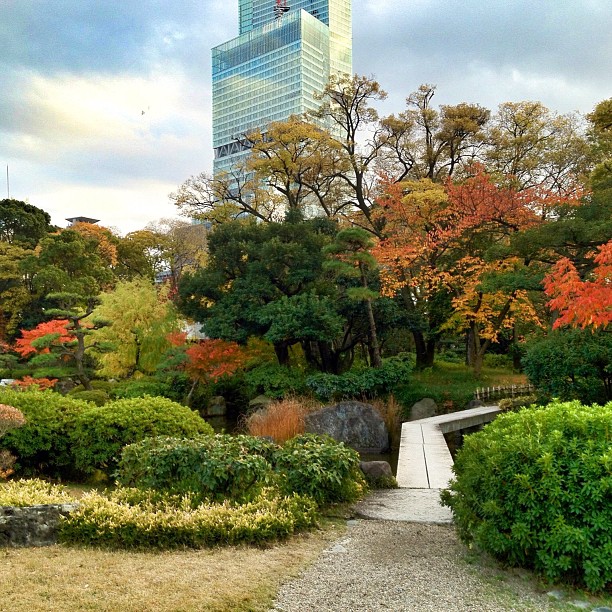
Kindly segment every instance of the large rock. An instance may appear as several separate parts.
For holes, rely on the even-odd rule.
[[[227,412],[227,408],[225,398],[222,396],[214,396],[209,399],[207,410],[207,416],[225,416]]]
[[[382,453],[389,449],[389,435],[385,422],[373,406],[361,402],[347,401],[323,409],[305,416],[305,430],[310,433],[325,434],[361,452],[368,453]]]
[[[415,403],[410,410],[410,421],[418,420],[432,417],[437,415],[438,408],[436,402],[431,398],[423,398],[423,399]]]

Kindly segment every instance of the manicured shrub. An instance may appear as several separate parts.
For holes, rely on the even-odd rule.
[[[109,475],[114,472],[122,447],[149,437],[164,435],[190,438],[201,434],[212,435],[213,429],[195,412],[166,398],[146,396],[142,398],[125,399],[112,401],[103,406],[91,406],[80,413],[76,419],[71,435],[76,467],[88,475],[99,469]]]
[[[572,580],[594,591],[604,588],[612,582],[612,424],[612,402],[603,407],[595,405],[588,407],[576,402],[554,403],[542,408],[530,408],[500,416],[482,431],[466,437],[463,446],[457,454],[454,466],[455,477],[448,490],[443,493],[443,503],[451,507],[460,536],[466,542],[472,542],[510,565],[534,568],[553,581]]]
[[[60,485],[56,485],[37,479],[29,479],[27,480],[15,480],[0,484],[0,506],[16,506],[20,507],[47,504],[61,504],[70,503],[75,501],[68,492],[66,488]]]
[[[320,505],[332,503],[353,501],[361,496],[365,489],[365,481],[359,466],[360,458],[357,452],[330,438],[309,434],[303,434],[290,440],[280,448],[275,457],[275,469],[279,475],[279,483],[282,491],[289,494],[293,492],[311,497]]]
[[[187,439],[164,437],[149,438],[123,448],[117,474],[119,484],[157,490],[179,495],[191,494],[199,501],[221,501],[227,498],[243,502],[254,498],[272,478],[272,467],[266,457],[272,457],[274,445],[261,439],[245,436],[216,435]]]
[[[340,375],[320,373],[306,377],[306,385],[321,401],[340,400],[354,398],[370,398],[391,393],[400,385],[407,381],[412,368],[410,362],[402,356],[397,356],[385,360],[381,368],[369,368],[361,370],[353,370]]]
[[[66,543],[119,548],[148,549],[197,548],[222,544],[255,544],[284,538],[295,532],[316,526],[317,518],[316,505],[310,498],[298,496],[281,497],[272,491],[264,491],[254,500],[243,505],[228,501],[224,503],[194,506],[193,500],[187,495],[180,499],[170,496],[139,491],[127,491],[120,489],[106,497],[99,494],[88,494],[81,499],[79,508],[63,521],[60,530],[60,540]]]
[[[505,398],[500,400],[498,404],[499,409],[503,411],[515,410],[521,408],[528,406],[537,404],[537,395],[525,395],[511,398]]]
[[[126,399],[142,397],[146,395],[153,396],[160,396],[167,397],[170,390],[168,385],[159,381],[148,379],[139,379],[135,380],[130,380],[122,381],[113,385],[109,392],[112,399]]]
[[[109,396],[105,391],[93,389],[94,390],[88,390],[74,391],[69,394],[70,397],[76,400],[81,400],[89,402],[98,406],[102,406],[109,400]]]
[[[72,444],[69,436],[77,417],[92,404],[63,396],[55,392],[31,389],[25,390],[14,390],[0,387],[0,403],[9,404],[20,410],[26,418],[26,424],[6,434],[0,441],[0,446],[18,457],[17,472],[23,474],[42,474],[65,477],[73,475],[74,456],[72,452]]]

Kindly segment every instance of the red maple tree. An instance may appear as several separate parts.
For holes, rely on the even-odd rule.
[[[192,379],[202,382],[214,382],[224,376],[232,374],[244,366],[247,358],[244,350],[236,343],[218,339],[206,339],[188,348],[186,352],[188,359],[185,369]]]
[[[51,350],[47,347],[40,349],[33,346],[33,342],[46,336],[53,335],[57,336],[53,341],[53,345],[59,346],[74,341],[74,337],[68,332],[67,328],[69,321],[65,319],[61,320],[57,319],[41,323],[32,330],[21,330],[21,338],[16,339],[14,349],[17,353],[26,358],[38,353],[47,353]]]
[[[545,293],[552,298],[548,304],[551,309],[558,311],[559,315],[553,326],[557,328],[565,325],[584,328],[588,327],[597,328],[604,328],[612,323],[612,240],[598,247],[598,252],[591,255],[596,265],[588,278],[582,280],[573,262],[566,258],[559,260],[544,280]]]

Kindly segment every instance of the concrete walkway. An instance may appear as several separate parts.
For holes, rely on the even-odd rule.
[[[449,481],[453,475],[452,470],[453,460],[443,434],[472,427],[489,422],[500,412],[498,406],[486,406],[434,417],[403,423],[396,479],[400,489],[375,491],[355,506],[356,514],[363,518],[436,524],[447,524],[452,522],[452,515],[450,509],[439,505],[440,491],[448,486]]]

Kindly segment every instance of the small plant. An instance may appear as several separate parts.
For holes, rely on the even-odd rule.
[[[248,415],[244,420],[244,425],[247,432],[254,436],[263,436],[272,438],[276,443],[282,443],[304,432],[304,419],[308,410],[303,402],[295,398],[289,398],[269,405]]]
[[[537,402],[537,396],[533,395],[526,395],[522,396],[518,396],[513,398],[505,398],[499,401],[498,408],[503,411],[516,410],[516,409],[536,404]]]
[[[552,581],[573,581],[593,591],[604,589],[612,583],[612,541],[610,537],[612,518],[611,478],[612,472],[612,402],[604,406],[585,406],[575,401],[564,403],[556,402],[542,408],[529,408],[503,414],[481,431],[466,437],[463,446],[457,453],[453,469],[455,476],[448,490],[443,492],[443,503],[451,507],[460,536],[466,543],[473,543],[510,565],[536,569]]]
[[[387,400],[374,399],[370,402],[381,416],[384,421],[390,436],[391,448],[397,449],[400,445],[402,421],[402,408],[393,395],[390,395]]]

